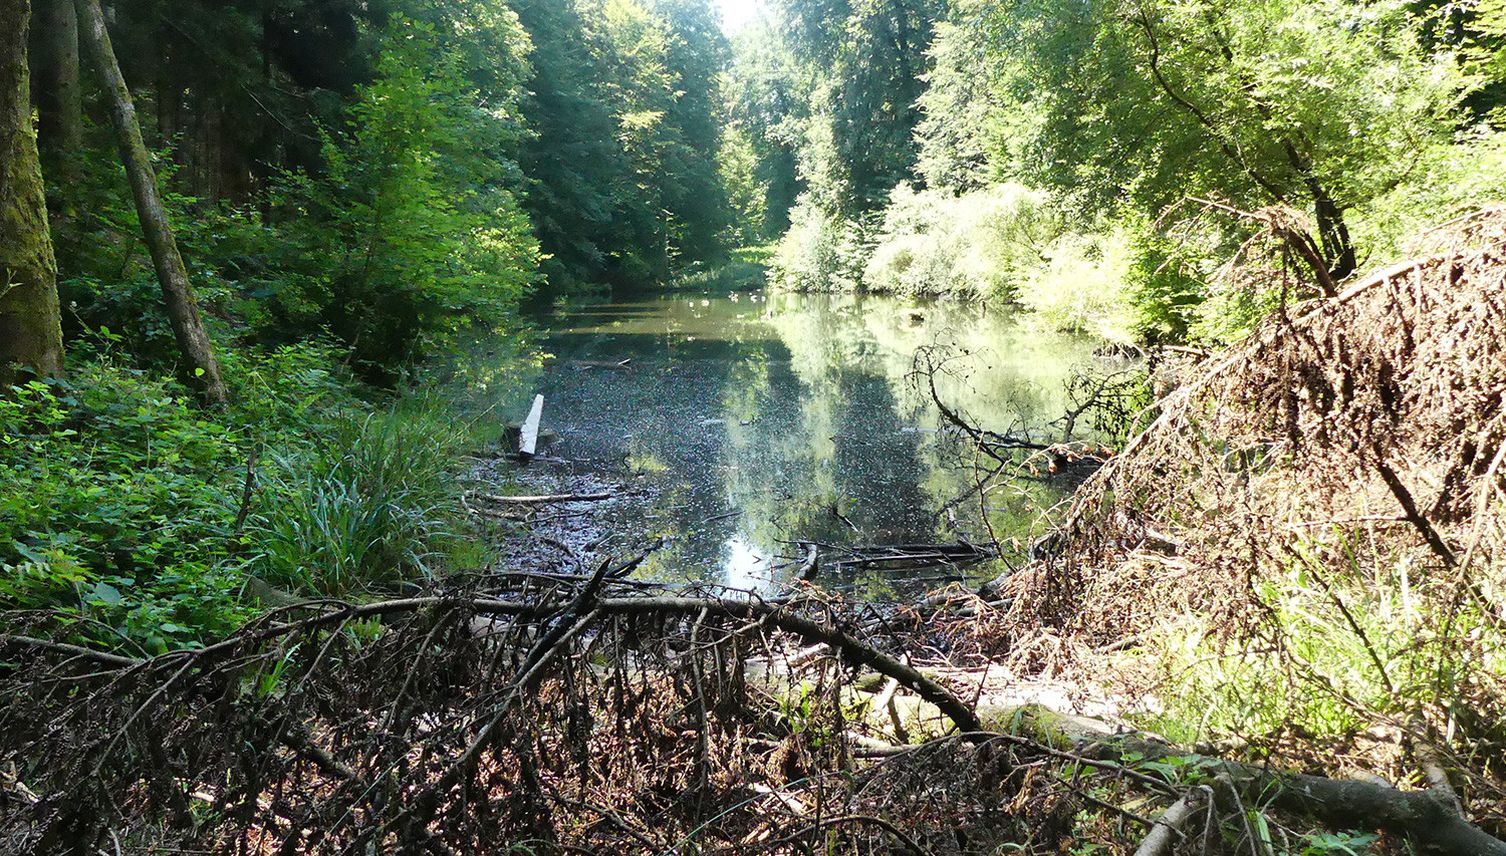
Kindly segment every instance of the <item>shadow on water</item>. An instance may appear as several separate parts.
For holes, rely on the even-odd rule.
[[[573,306],[547,321],[544,346],[555,358],[541,380],[547,424],[562,436],[551,453],[580,467],[638,475],[651,498],[626,523],[666,544],[643,570],[662,579],[710,579],[740,588],[767,589],[798,551],[788,541],[811,540],[835,544],[883,544],[988,539],[983,514],[999,537],[1026,536],[1042,510],[1060,499],[1061,489],[1034,479],[991,493],[984,507],[975,499],[946,508],[972,484],[972,471],[947,450],[929,394],[910,380],[915,350],[936,343],[966,354],[952,364],[958,375],[941,378],[942,393],[982,425],[1027,428],[1048,438],[1050,421],[1064,413],[1063,384],[1071,368],[1089,358],[1093,343],[1022,325],[1009,315],[957,304],[914,302],[879,296],[738,294],[722,296],[680,294]],[[898,582],[873,571],[857,579],[828,580],[880,596]]]

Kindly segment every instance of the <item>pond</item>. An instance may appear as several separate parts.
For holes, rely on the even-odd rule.
[[[1044,476],[1017,480],[982,500],[969,494],[976,472],[942,426],[927,385],[916,381],[915,356],[923,348],[940,347],[951,357],[937,383],[942,398],[980,425],[1049,441],[1059,439],[1068,375],[1092,359],[1094,341],[1041,329],[1005,312],[957,302],[911,301],[876,295],[678,292],[648,297],[569,305],[544,321],[544,349],[553,356],[538,383],[546,399],[544,426],[560,435],[546,461],[528,466],[531,482],[563,471],[627,474],[636,499],[613,508],[615,528],[665,540],[638,575],[663,580],[705,580],[743,589],[768,590],[790,573],[802,551],[792,541],[869,545],[990,541],[988,533],[1025,540],[1041,512],[1061,499],[1068,487]],[[894,578],[884,572],[853,572],[822,581],[873,596],[945,580],[945,572]]]

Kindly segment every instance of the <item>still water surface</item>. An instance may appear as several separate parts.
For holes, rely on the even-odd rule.
[[[1058,439],[1049,423],[1064,413],[1064,385],[1070,371],[1090,361],[1093,342],[1028,325],[1011,314],[958,303],[914,302],[886,296],[753,294],[684,293],[569,306],[546,322],[544,348],[555,357],[541,379],[547,426],[562,434],[549,453],[582,466],[636,474],[648,497],[621,522],[667,542],[640,574],[661,579],[707,579],[740,588],[767,589],[789,572],[796,539],[843,544],[886,544],[988,539],[983,513],[1000,537],[1025,536],[1041,510],[1061,498],[1064,486],[1030,478],[946,509],[973,484],[973,472],[939,426],[938,413],[912,371],[917,349],[938,344],[958,355],[938,384],[943,396],[978,423],[996,430],[1027,429],[1035,439]],[[855,579],[823,580],[877,595],[936,579],[893,580],[873,571]],[[606,367],[627,359],[630,369]]]

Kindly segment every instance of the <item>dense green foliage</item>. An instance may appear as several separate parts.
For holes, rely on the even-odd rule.
[[[717,159],[722,135],[720,72],[727,58],[725,41],[704,3],[670,0],[645,5],[623,0],[519,0],[515,6],[535,45],[524,108],[531,133],[523,146],[522,165],[529,179],[527,204],[548,258],[544,270],[561,285],[600,283],[639,285],[663,280],[691,264],[720,260],[726,249],[724,241],[733,225]]]
[[[864,288],[911,293],[961,293],[1018,300],[1028,306],[1075,304],[1083,273],[1121,294],[1114,323],[1070,311],[1052,320],[1154,339],[1235,335],[1269,300],[1221,295],[1226,262],[1260,230],[1263,220],[1205,207],[1209,201],[1254,215],[1279,206],[1298,222],[1297,294],[1312,293],[1396,254],[1403,237],[1430,221],[1499,195],[1502,26],[1500,4],[1438,7],[1399,3],[1158,1],[1153,3],[953,0],[942,7],[897,1],[855,5],[782,0],[767,31],[783,35],[783,46],[751,45],[739,50],[736,79],[763,82],[763,94],[745,110],[764,163],[777,163],[783,145],[795,148],[796,175],[804,188],[774,266],[774,281],[796,288]],[[997,189],[1024,186],[1033,197],[1028,253],[994,224]],[[903,39],[874,38],[876,20],[900,33],[899,21],[932,35],[914,52]]]
[[[277,339],[311,329],[324,328],[351,345],[358,366],[379,367],[404,364],[423,353],[424,340],[453,331],[457,324],[501,319],[533,280],[538,253],[528,223],[508,183],[517,179],[506,153],[518,136],[515,106],[505,101],[482,111],[475,107],[480,95],[466,82],[459,53],[440,44],[429,26],[397,18],[384,37],[373,82],[359,86],[340,140],[326,134],[323,149],[324,172],[315,176],[299,173],[281,175],[271,199],[276,217],[297,227],[261,233],[276,242],[265,248],[271,269],[262,275],[273,289],[252,310],[264,310],[262,338]]]
[[[458,519],[450,486],[460,450],[478,439],[435,402],[407,401],[374,407],[337,367],[333,347],[311,342],[257,354],[230,351],[225,369],[237,403],[226,410],[206,413],[164,377],[123,366],[108,348],[81,363],[63,384],[30,383],[0,402],[0,427],[5,445],[0,471],[5,543],[1,550],[0,601],[54,610],[85,637],[159,650],[226,631],[245,614],[248,575],[294,591],[341,593],[394,582],[444,564],[445,535]]]

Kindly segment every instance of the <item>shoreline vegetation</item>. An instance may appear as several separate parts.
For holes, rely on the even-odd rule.
[[[272,3],[142,0],[0,0],[0,851],[20,853],[839,853],[1307,856],[1506,853],[1506,31],[1506,2],[1172,1],[774,0],[733,34],[705,0],[294,0]],[[998,578],[889,603],[846,596],[822,576],[859,553],[798,541],[783,588],[754,595],[706,582],[670,587],[634,576],[652,551],[588,553],[530,526],[537,507],[583,518],[621,487],[604,477],[519,503],[506,431],[547,366],[536,314],[603,294],[733,293],[764,288],[974,301],[1101,341],[1124,361],[1073,380],[1059,438],[974,422],[935,382],[947,354],[921,347],[909,379],[936,407],[977,506],[1031,479],[1070,477],[1077,490],[1025,532],[904,554],[994,562]]]

